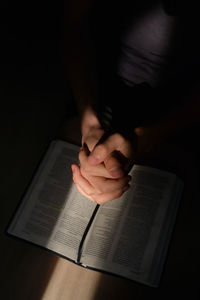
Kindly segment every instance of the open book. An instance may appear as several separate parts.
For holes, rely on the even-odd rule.
[[[81,195],[73,184],[71,170],[71,164],[77,162],[79,147],[62,141],[56,140],[51,143],[40,165],[8,227],[7,232],[12,235],[43,247],[66,259],[85,267],[114,274],[152,286],[158,286],[161,277],[181,195],[183,184],[174,174],[153,168],[138,165],[134,165],[130,173],[132,177],[132,183],[130,189],[119,198],[100,206]]]

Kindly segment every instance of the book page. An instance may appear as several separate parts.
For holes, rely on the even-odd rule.
[[[78,147],[61,141],[54,141],[51,145],[40,166],[13,220],[8,230],[8,233],[39,245],[56,252],[73,260],[77,259],[78,248],[83,234],[90,218],[96,205],[92,202],[77,192],[76,188],[72,180],[71,168],[71,164],[77,162],[78,154]]]
[[[155,285],[151,282],[150,274],[155,252],[159,253],[157,245],[159,241],[166,213],[170,219],[169,209],[170,201],[177,202],[173,195],[177,180],[175,175],[152,168],[135,165],[131,171],[132,179],[132,184],[130,189],[123,196],[100,207],[94,222],[88,235],[84,245],[81,262],[85,265],[120,275],[138,281]]]

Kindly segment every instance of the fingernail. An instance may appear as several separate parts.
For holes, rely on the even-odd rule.
[[[96,164],[100,162],[100,157],[96,155],[92,155],[94,154],[88,156],[90,157],[88,159],[91,164]]]
[[[123,171],[121,167],[115,167],[109,170],[109,172],[110,172],[112,176],[122,176],[124,172]]]

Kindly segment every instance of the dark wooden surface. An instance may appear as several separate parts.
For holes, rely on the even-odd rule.
[[[165,165],[169,159],[168,167],[178,167],[185,181],[185,188],[167,258],[162,280],[159,288],[150,288],[130,281],[84,269],[77,266],[61,258],[56,257],[39,248],[9,237],[5,235],[4,231],[13,212],[24,190],[32,175],[39,160],[50,140],[56,136],[68,139],[73,134],[71,141],[75,141],[76,121],[69,121],[59,130],[63,116],[63,110],[54,111],[57,103],[52,102],[52,107],[47,109],[47,103],[43,103],[32,101],[28,103],[18,100],[13,112],[8,105],[4,112],[2,118],[4,124],[1,139],[1,184],[0,193],[1,197],[0,242],[1,265],[0,280],[1,295],[2,299],[24,300],[28,299],[33,300],[77,300],[81,299],[88,300],[115,299],[169,299],[173,297],[185,296],[194,299],[199,299],[199,255],[200,251],[199,240],[199,228],[200,220],[199,216],[200,206],[198,186],[199,182],[198,157],[190,152],[186,152],[181,149],[172,147],[161,147],[163,152],[160,159],[157,152],[153,157],[151,162]],[[50,117],[51,122],[47,122]]]

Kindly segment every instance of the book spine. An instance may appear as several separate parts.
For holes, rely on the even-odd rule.
[[[89,221],[83,234],[82,238],[80,242],[79,248],[78,250],[77,263],[80,264],[80,261],[82,253],[83,245],[88,232],[90,228],[95,217],[100,205],[98,204],[97,204]]]

